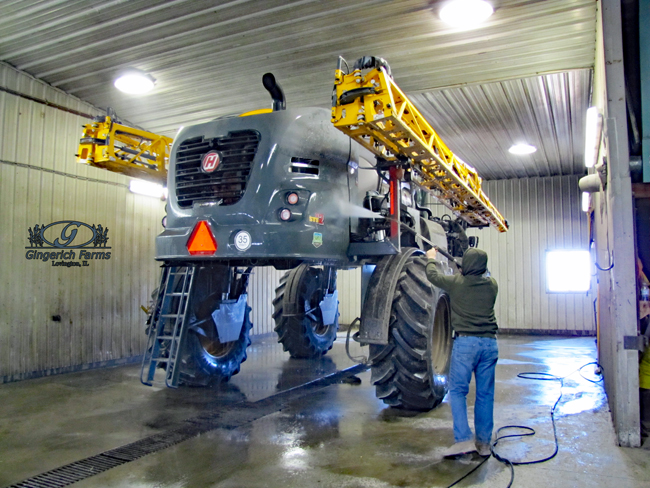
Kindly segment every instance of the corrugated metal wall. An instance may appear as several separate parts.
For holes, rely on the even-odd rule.
[[[361,268],[351,270],[339,271],[337,275],[337,286],[339,294],[339,311],[340,315],[339,320],[339,324],[351,324],[355,318],[359,317],[361,312]]]
[[[587,218],[580,210],[580,195],[577,183],[579,176],[559,176],[553,177],[490,181],[484,182],[484,189],[499,210],[504,214],[511,226],[509,232],[502,234],[493,229],[469,230],[467,234],[479,236],[479,247],[489,254],[489,267],[500,286],[496,307],[500,328],[542,330],[595,331],[592,295],[547,293],[545,281],[545,251],[555,249],[588,249],[588,237]],[[360,271],[339,272],[341,323],[350,323],[360,312]],[[432,208],[434,215],[442,215],[447,208],[435,204]]]
[[[499,284],[499,294],[495,310],[501,327],[515,329],[595,331],[592,295],[571,293],[548,293],[546,289],[545,268],[545,252],[554,249],[579,249],[588,250],[588,223],[586,215],[580,208],[579,176],[560,176],[553,177],[490,181],[484,183],[485,191],[510,224],[510,230],[505,234],[499,234],[495,229],[470,230],[469,235],[479,236],[479,247],[489,254],[489,268]]]
[[[0,381],[27,377],[31,372],[65,370],[75,366],[140,355],[144,347],[143,314],[139,305],[148,303],[151,291],[156,285],[159,271],[154,259],[154,238],[160,230],[164,203],[155,199],[134,195],[127,190],[128,178],[113,173],[84,166],[74,162],[82,125],[87,119],[0,91],[0,248],[2,252],[0,275]],[[107,260],[91,260],[88,267],[54,267],[51,261],[27,260],[28,228],[62,220],[75,220],[108,228],[111,258]],[[44,99],[77,111],[98,115],[97,109],[5,65],[0,64],[0,85],[24,94]],[[59,314],[61,321],[52,320]]]
[[[143,313],[139,306],[147,304],[159,278],[158,264],[154,260],[154,239],[162,229],[160,222],[164,212],[164,203],[152,198],[136,195],[128,191],[128,177],[75,163],[75,155],[82,126],[88,119],[0,91],[0,206],[0,244],[3,254],[0,270],[0,382],[27,377],[36,372],[67,371],[79,366],[141,355],[144,345]],[[61,220],[75,220],[108,228],[111,260],[93,260],[87,268],[54,267],[50,261],[27,260],[28,230],[37,224],[44,225]],[[0,86],[84,113],[99,114],[99,110],[0,62]],[[255,335],[273,333],[272,302],[275,288],[283,272],[268,268],[256,268],[250,280],[249,295]],[[61,315],[61,322],[51,320],[54,315]]]

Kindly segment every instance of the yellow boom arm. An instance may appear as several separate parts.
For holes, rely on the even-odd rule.
[[[408,161],[415,181],[432,192],[434,196],[456,214],[473,226],[493,225],[501,232],[507,231],[508,224],[481,189],[481,180],[475,169],[465,163],[448,148],[427,121],[387,73],[385,67],[375,67],[363,74],[361,69],[357,69],[346,75],[338,68],[335,74],[336,99],[332,108],[332,124],[374,153],[378,157],[390,162]]]
[[[104,120],[98,121],[85,125],[77,156],[77,162],[86,164],[133,177],[147,180],[166,185],[167,179],[167,167],[170,153],[170,149],[173,139],[114,122],[109,115]]]

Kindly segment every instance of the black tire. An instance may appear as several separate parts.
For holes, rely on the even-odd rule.
[[[278,335],[278,340],[283,346],[284,351],[288,351],[292,358],[316,358],[323,355],[332,348],[338,329],[338,304],[334,321],[330,324],[323,324],[323,317],[319,304],[326,293],[333,293],[336,288],[335,282],[327,291],[327,273],[322,269],[310,267],[304,263],[284,275],[275,291],[277,295],[273,301],[274,309],[273,317],[276,323],[275,330]],[[291,315],[285,315],[285,310],[292,310]]]
[[[191,386],[206,386],[210,384],[226,382],[234,375],[239,373],[241,365],[247,358],[247,347],[251,344],[250,335],[252,324],[249,317],[251,308],[246,304],[242,329],[238,340],[222,344],[214,331],[205,331],[206,327],[215,328],[214,321],[210,320],[204,325],[192,328],[188,331],[181,360],[180,383]]]
[[[376,388],[376,396],[389,406],[428,412],[443,400],[447,390],[452,343],[451,311],[447,295],[428,281],[425,273],[426,259],[421,256],[416,256],[408,260],[400,274],[393,298],[391,313],[388,346],[370,345],[371,371],[371,380]]]
[[[238,340],[222,344],[219,339],[216,326],[211,314],[220,307],[223,294],[229,292],[229,284],[232,279],[232,269],[227,266],[220,266],[201,266],[196,268],[190,297],[186,333],[179,358],[179,384],[194,386],[207,386],[211,384],[226,382],[235,374],[239,373],[241,364],[247,357],[246,349],[251,344],[250,333],[252,326],[250,319],[250,307],[246,305],[243,313],[241,330]],[[178,293],[182,284],[177,276],[173,289]],[[245,280],[238,292],[244,295],[246,286]],[[240,295],[235,295],[231,299],[238,299]],[[178,304],[174,304],[171,309],[176,309]]]

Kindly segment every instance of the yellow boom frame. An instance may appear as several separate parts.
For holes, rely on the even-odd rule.
[[[77,162],[119,173],[129,176],[155,182],[166,186],[167,180],[167,169],[170,153],[170,147],[174,139],[117,123],[107,116],[103,119],[85,125],[77,154]]]
[[[397,163],[407,160],[412,171],[413,180],[429,190],[456,215],[475,226],[494,225],[501,233],[508,230],[507,222],[490,201],[481,188],[481,179],[474,168],[465,163],[450,150],[423,116],[382,67],[372,69],[364,74],[359,68],[348,74],[344,74],[341,69],[337,69],[335,75],[336,100],[332,108],[332,124],[384,160]]]

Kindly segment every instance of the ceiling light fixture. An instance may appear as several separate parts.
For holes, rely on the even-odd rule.
[[[524,143],[512,145],[509,149],[509,153],[517,155],[524,155],[531,154],[537,151],[537,147]]]
[[[132,68],[126,70],[121,72],[114,82],[114,86],[119,90],[125,93],[137,95],[147,93],[153,89],[156,81],[151,75],[140,70]]]
[[[477,26],[485,21],[492,15],[494,11],[491,5],[487,2],[483,0],[454,0],[447,3],[440,11],[440,18],[446,23],[456,28],[463,29],[470,29]]]

